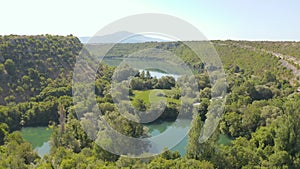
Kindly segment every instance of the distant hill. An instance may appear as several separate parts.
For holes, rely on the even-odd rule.
[[[113,43],[119,40],[119,39],[123,39],[120,43],[135,43],[154,42],[165,42],[169,41],[165,39],[156,38],[145,35],[139,34],[135,34],[130,32],[124,31],[120,31],[122,32],[117,32],[113,34],[104,35],[104,36],[85,37],[79,37],[79,39],[82,43],[86,44],[87,43],[95,44],[96,43]],[[126,38],[125,40],[124,38]]]

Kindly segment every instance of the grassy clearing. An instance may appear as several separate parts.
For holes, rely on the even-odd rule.
[[[150,103],[150,99],[151,101],[152,102],[156,102],[161,101],[165,99],[166,99],[167,103],[168,102],[180,103],[180,100],[172,98],[171,99],[172,91],[173,90],[163,89],[155,89],[151,90],[133,90],[133,96],[131,96],[132,101],[134,101],[138,99],[139,99],[143,100],[148,106]]]

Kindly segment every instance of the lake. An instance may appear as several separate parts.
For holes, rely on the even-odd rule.
[[[47,127],[25,127],[20,130],[22,137],[31,144],[33,149],[36,150],[39,156],[42,157],[46,154],[48,154],[50,150],[50,146],[49,141],[51,134],[52,130]]]
[[[188,136],[186,132],[187,131],[189,130],[190,124],[190,120],[185,120],[181,119],[176,121],[177,123],[178,124],[174,125],[173,126],[174,122],[165,122],[159,123],[145,124],[145,126],[149,128],[149,131],[148,131],[151,137],[153,136],[157,136],[169,130],[182,136],[185,136],[177,145],[170,149],[176,151],[177,151],[182,155],[180,156],[184,156],[186,152],[186,148],[188,141]],[[216,143],[226,145],[230,144],[230,143],[232,139],[226,135],[222,134],[220,134],[218,139]],[[165,142],[171,141],[169,140],[161,140]]]

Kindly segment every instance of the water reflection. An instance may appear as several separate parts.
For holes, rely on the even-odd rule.
[[[165,132],[171,133],[162,139],[160,139],[159,142],[160,147],[164,148],[163,145],[168,145],[168,143],[174,141],[174,138],[181,138],[185,135],[186,136],[182,138],[184,139],[176,140],[178,141],[177,144],[174,145],[174,147],[169,147],[171,150],[175,151],[179,151],[181,155],[184,155],[185,153],[185,148],[187,144],[188,138],[187,134],[190,126],[191,120],[179,119],[177,119],[176,122],[160,122],[162,123],[156,122],[158,123],[145,124],[145,126],[149,129],[148,134],[149,132],[150,137],[154,137],[154,138]]]

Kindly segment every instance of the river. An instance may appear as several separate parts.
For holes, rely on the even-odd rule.
[[[188,137],[186,132],[184,131],[188,130],[190,125],[188,120],[179,120],[177,125],[171,125],[175,122],[169,122],[155,123],[144,125],[149,128],[149,133],[151,137],[159,135],[168,130],[171,131],[178,132],[176,133],[183,136],[187,135],[181,139],[183,140],[178,140],[179,143],[170,150],[177,151],[183,156],[183,154],[184,156],[186,151],[185,148],[186,146],[188,141]],[[21,129],[21,134],[25,140],[32,144],[33,149],[37,151],[38,155],[42,157],[47,154],[49,153],[50,149],[49,138],[50,140],[51,131],[49,128],[45,127],[26,127]],[[226,145],[230,143],[231,139],[227,136],[222,134],[219,134],[218,144],[222,144]],[[167,142],[170,140],[164,140]]]
[[[181,140],[178,140],[178,144],[177,144],[173,147],[171,147],[171,150],[178,151],[183,156],[186,152],[185,148],[187,144],[188,140],[187,132],[190,126],[190,120],[177,120],[176,125],[172,125],[175,123],[173,122],[168,122],[156,123],[146,124],[145,126],[149,128],[149,135],[152,137],[157,136],[165,132],[173,132],[177,134],[175,135],[184,136]],[[30,142],[33,148],[38,152],[39,156],[43,157],[44,155],[49,153],[50,149],[49,141],[51,133],[50,129],[46,127],[26,127],[21,130],[21,133],[23,137],[26,141]],[[173,74],[167,74],[163,72],[153,71],[152,70],[148,72],[150,72],[151,76],[159,78],[163,76],[172,76],[176,79],[180,76]],[[228,136],[220,134],[219,137],[218,144],[225,144],[225,145],[229,144],[231,140]],[[170,140],[167,139],[163,141],[167,144]]]

